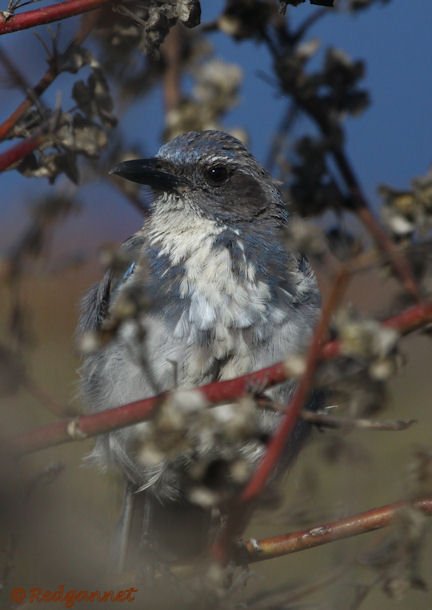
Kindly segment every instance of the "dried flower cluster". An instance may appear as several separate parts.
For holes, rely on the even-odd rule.
[[[432,227],[432,172],[430,171],[425,176],[416,178],[412,180],[412,189],[405,191],[395,189],[384,185],[379,188],[379,192],[383,201],[382,214],[386,223],[396,238],[403,240],[413,237],[417,233],[421,236],[426,236]]]
[[[195,27],[200,23],[201,9],[199,0],[172,0],[165,2],[154,0],[147,2],[140,0],[127,0],[114,7],[117,12],[127,18],[118,20],[112,25],[110,36],[114,35],[113,45],[119,45],[123,39],[133,42],[133,47],[141,50],[145,53],[154,53],[160,46],[171,28],[178,22],[188,27]]]
[[[51,184],[57,179],[59,175],[64,174],[76,184],[79,180],[78,159],[80,155],[90,158],[97,158],[108,143],[108,133],[116,124],[116,119],[112,113],[113,104],[108,85],[97,61],[89,51],[72,45],[62,54],[58,54],[55,48],[50,63],[55,62],[59,71],[75,74],[86,67],[91,70],[87,80],[78,80],[73,85],[71,95],[77,106],[69,112],[57,108],[53,111],[34,105],[19,119],[9,134],[8,138],[23,137],[28,138],[43,129],[44,136],[39,149],[25,158],[17,167],[24,176],[48,178]]]
[[[239,41],[247,38],[261,39],[269,22],[276,12],[276,8],[274,4],[265,0],[258,0],[257,2],[249,0],[228,0],[224,11],[218,20],[218,26],[220,30]]]
[[[232,405],[225,405],[209,409],[204,397],[199,391],[177,390],[160,406],[155,417],[149,423],[141,424],[138,442],[139,448],[138,459],[144,467],[150,468],[163,460],[167,460],[171,462],[188,463],[187,480],[183,482],[184,487],[189,490],[189,499],[194,503],[206,508],[219,506],[241,488],[251,475],[253,467],[247,458],[249,454],[263,450],[263,445],[259,439],[261,435],[257,407],[251,398],[245,398]]]

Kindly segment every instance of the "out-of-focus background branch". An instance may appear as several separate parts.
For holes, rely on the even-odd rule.
[[[15,607],[8,596],[11,586],[55,588],[62,582],[75,589],[123,588],[105,573],[121,497],[116,477],[81,466],[92,440],[53,447],[17,460],[13,438],[34,440],[33,430],[46,424],[79,438],[78,416],[83,412],[77,389],[78,352],[110,340],[125,320],[119,316],[102,334],[85,337],[85,345],[76,345],[73,338],[80,296],[109,265],[125,265],[116,247],[145,221],[150,201],[146,192],[108,176],[109,168],[126,157],[153,154],[161,142],[187,130],[223,128],[244,141],[280,182],[297,215],[286,234],[286,245],[306,252],[315,266],[326,303],[341,267],[349,269],[350,287],[322,330],[324,360],[315,359],[305,383],[332,391],[333,409],[318,415],[312,440],[273,497],[266,497],[267,511],[256,510],[244,535],[249,559],[256,560],[261,550],[255,539],[272,555],[273,536],[291,531],[282,543],[297,544],[304,529],[321,541],[343,530],[348,516],[368,511],[354,523],[352,533],[366,532],[379,522],[385,529],[246,568],[224,570],[203,560],[199,569],[175,568],[152,589],[142,586],[135,607],[202,607],[293,608],[305,603],[317,608],[393,608],[397,598],[407,607],[428,608],[428,560],[431,550],[424,499],[432,496],[430,381],[430,228],[432,212],[430,81],[424,71],[432,51],[429,33],[431,9],[420,2],[365,0],[316,1],[236,0],[118,1],[4,2],[0,26],[0,54],[0,167],[2,183],[0,273],[0,397],[1,401],[0,522],[2,609]],[[304,375],[304,360],[288,362],[272,374]],[[264,385],[256,382],[246,387],[252,403],[259,409]],[[224,490],[206,489],[215,502],[225,501]],[[129,584],[137,575],[123,575]]]

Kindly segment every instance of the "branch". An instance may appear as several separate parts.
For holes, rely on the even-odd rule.
[[[340,145],[331,147],[331,154],[338,169],[349,191],[354,212],[369,233],[380,252],[386,255],[396,274],[400,279],[406,290],[416,301],[420,301],[419,289],[407,258],[397,248],[372,212],[358,180],[345,152]],[[327,117],[322,116],[321,112],[316,108],[313,100],[303,100],[300,95],[295,95],[295,100],[303,109],[317,124],[325,136],[328,132]]]
[[[313,381],[316,369],[321,358],[321,349],[327,334],[332,315],[337,308],[348,284],[350,276],[344,268],[335,282],[331,293],[323,308],[319,322],[313,336],[308,352],[305,371],[295,390],[293,397],[288,405],[283,419],[280,426],[270,442],[265,455],[249,483],[243,492],[241,498],[242,502],[250,502],[260,495],[267,483],[270,474],[276,465],[286,446],[288,439],[294,428],[303,407],[312,389]]]
[[[248,483],[238,499],[234,502],[226,523],[221,533],[213,547],[213,555],[218,562],[224,563],[228,561],[234,541],[246,527],[252,508],[252,504],[264,490],[272,472],[277,466],[296,424],[302,409],[311,393],[316,370],[321,357],[321,349],[327,334],[332,315],[338,306],[348,284],[350,277],[347,269],[343,267],[334,281],[331,292],[323,308],[307,354],[305,371],[300,380],[288,405],[278,428],[270,440],[265,453]]]
[[[170,392],[165,392],[155,396],[89,415],[73,418],[63,419],[27,432],[15,439],[15,445],[20,452],[28,453],[60,444],[83,439],[105,433],[150,419],[153,415],[155,410],[168,396]],[[195,390],[201,392],[209,404],[215,405],[237,399],[243,396],[256,384],[264,389],[282,383],[291,377],[290,370],[283,361],[261,370],[230,380],[216,382],[199,387]],[[431,321],[432,319],[432,304],[431,306]]]
[[[420,292],[409,262],[403,254],[399,252],[394,244],[371,211],[370,206],[363,192],[359,181],[344,149],[343,144],[335,143],[330,146],[329,151],[349,193],[350,207],[368,231],[381,252],[387,255],[396,274],[400,279],[406,290],[416,301],[420,302]],[[332,134],[333,128],[331,116],[323,110],[320,100],[315,96],[311,96],[309,90],[305,91],[297,83],[295,79],[289,79],[286,83],[281,76],[281,65],[286,66],[286,49],[292,49],[293,41],[288,31],[284,31],[285,45],[279,49],[275,44],[272,38],[264,30],[263,37],[275,64],[275,73],[279,75],[281,89],[290,95],[296,104],[317,126],[325,137],[332,141]]]
[[[233,559],[238,564],[250,563],[274,558],[315,547],[335,541],[380,529],[389,525],[399,510],[406,507],[412,507],[421,511],[428,516],[432,516],[432,498],[426,498],[411,503],[401,502],[387,505],[340,519],[308,529],[264,539],[260,541],[252,539],[239,544]]]
[[[64,19],[90,11],[112,2],[114,0],[67,0],[57,4],[21,13],[16,15],[10,16],[4,12],[0,14],[3,21],[0,24],[0,35],[30,28]]]
[[[405,255],[398,250],[393,242],[372,212],[353,170],[344,151],[340,148],[335,148],[332,152],[335,162],[348,187],[355,206],[354,212],[367,230],[371,236],[379,250],[384,254],[388,256],[390,262],[393,267],[395,272],[400,278],[406,290],[416,301],[420,300],[419,288],[412,272],[410,264]]]
[[[19,87],[25,92],[31,87],[27,81],[26,77],[21,71],[20,67],[15,63],[4,49],[0,47],[0,61],[3,65],[9,76],[13,85]]]
[[[163,86],[165,106],[166,113],[173,111],[179,106],[182,97],[181,90],[181,66],[182,44],[183,32],[177,25],[170,30],[162,47],[162,52],[165,62],[165,69],[163,77]]]
[[[36,85],[28,91],[27,96],[10,116],[0,124],[0,141],[6,138],[6,137],[19,120],[32,105],[48,88],[60,73],[58,64],[54,61],[50,65],[46,72]],[[90,33],[94,26],[97,19],[97,12],[85,19],[82,20],[79,30],[66,50],[66,55],[72,46],[80,46]]]
[[[407,334],[431,323],[432,323],[432,302],[426,302],[406,309],[404,311],[381,322],[384,327],[391,328],[397,331],[401,334]],[[334,358],[341,354],[339,340],[334,340],[326,343],[322,348],[321,357],[325,360]]]
[[[330,428],[350,430],[355,429],[383,431],[404,431],[416,423],[416,419],[406,420],[392,420],[380,421],[363,418],[344,417],[329,415],[327,411],[313,411],[303,410],[301,414],[302,419],[313,424]]]
[[[295,31],[293,37],[293,41],[296,43],[302,39],[306,35],[310,28],[314,26],[320,19],[329,14],[328,8],[320,8],[314,12],[300,24],[299,28]]]
[[[44,138],[45,137],[41,134],[25,139],[4,152],[0,154],[0,172],[5,170],[23,159],[39,147]]]
[[[29,453],[55,445],[82,439],[112,431],[116,429],[132,425],[151,418],[155,410],[169,393],[164,393],[160,395],[144,399],[89,415],[73,418],[63,419],[35,429],[21,435],[15,439],[15,446],[20,452]],[[204,396],[208,403],[214,405],[239,399],[247,393],[251,387],[258,387],[262,390],[284,382],[293,376],[288,363],[280,362],[269,367],[229,380],[212,383],[197,388]],[[401,313],[383,322],[386,327],[393,328],[402,334],[406,334],[432,322],[432,302],[410,307]],[[326,360],[340,356],[340,343],[335,339],[323,345],[320,354],[320,359]]]

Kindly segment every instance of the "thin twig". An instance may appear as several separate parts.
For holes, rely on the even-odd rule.
[[[370,234],[380,251],[386,254],[396,274],[400,279],[406,290],[416,301],[420,302],[420,292],[409,262],[403,254],[397,250],[395,245],[372,213],[369,204],[354,170],[342,145],[337,143],[330,146],[329,151],[349,193],[350,208],[358,217]],[[282,89],[291,96],[297,106],[308,116],[312,119],[325,137],[332,141],[333,125],[328,113],[324,112],[318,99],[306,94],[291,80],[288,85],[281,80],[280,84]],[[274,61],[276,74],[280,73],[278,67],[280,62],[285,60],[286,49],[292,49],[293,43],[292,36],[288,30],[278,29],[279,35],[284,37],[285,45],[276,45],[272,38],[267,31],[263,31],[263,38]]]
[[[60,403],[43,388],[37,384],[34,380],[27,375],[25,375],[22,381],[23,386],[31,396],[52,413],[59,417],[63,417],[73,412],[69,405],[63,405]]]
[[[313,381],[320,358],[321,349],[327,335],[331,318],[338,306],[344,294],[351,276],[346,268],[342,267],[334,281],[331,292],[324,305],[310,344],[306,358],[305,371],[300,379],[279,426],[271,439],[264,455],[249,482],[238,499],[234,501],[226,523],[220,535],[213,546],[213,555],[217,561],[224,564],[228,561],[235,539],[239,536],[246,526],[252,511],[252,504],[263,491],[271,475],[289,442],[289,438],[293,431],[301,411],[313,389]]]
[[[35,100],[40,98],[42,94],[46,91],[60,73],[60,70],[57,62],[53,61],[45,73],[36,85],[28,91],[27,96],[9,117],[0,124],[0,141],[4,139],[14,127],[19,120],[33,104]],[[78,46],[82,44],[87,37],[91,32],[98,18],[98,11],[91,15],[86,16],[82,19],[78,31],[67,48],[66,53],[74,46]]]
[[[397,248],[395,244],[390,238],[371,210],[367,200],[353,169],[344,150],[338,146],[331,148],[331,153],[336,165],[348,188],[350,193],[352,210],[357,216],[371,236],[379,251],[387,257],[396,274],[400,279],[406,290],[414,299],[415,301],[420,302],[420,294],[418,286],[407,258]],[[313,105],[308,103],[304,107],[309,115],[320,127],[325,135],[327,128],[319,113],[314,112]]]
[[[165,68],[163,76],[163,86],[166,114],[174,110],[179,106],[181,99],[181,60],[182,32],[177,25],[171,29],[162,46],[162,52],[165,62]]]
[[[31,88],[25,76],[21,71],[18,65],[14,62],[6,51],[0,46],[0,61],[3,65],[9,76],[14,85],[18,87],[26,93]]]
[[[27,453],[37,451],[51,446],[91,437],[144,421],[152,417],[157,406],[167,397],[167,392],[158,396],[147,398],[89,415],[60,420],[24,433],[15,439],[15,445],[20,452]],[[292,372],[285,362],[279,362],[269,367],[229,380],[215,382],[196,388],[211,405],[215,405],[236,400],[249,392],[250,387],[259,386],[262,390],[284,382],[292,376]],[[408,308],[403,312],[383,322],[384,326],[395,329],[403,335],[432,323],[432,301]],[[335,358],[340,355],[340,343],[336,339],[323,344],[319,357],[324,360]]]
[[[100,8],[104,5],[112,3],[114,0],[66,0],[56,4],[24,12],[16,15],[10,16],[0,13],[0,20],[4,20],[0,24],[0,35],[30,28],[64,19]]]
[[[328,6],[318,9],[303,21],[293,35],[293,41],[296,43],[302,39],[309,30],[312,27],[321,19],[325,16],[329,14]]]
[[[311,392],[316,369],[320,359],[321,349],[326,337],[331,319],[341,300],[348,285],[350,275],[345,268],[342,268],[333,285],[332,290],[323,308],[320,319],[311,341],[306,360],[305,371],[299,382],[288,406],[281,424],[270,442],[265,455],[249,483],[243,492],[241,498],[241,502],[250,502],[260,495],[265,487],[271,473],[282,454],[290,435],[294,428],[302,408]]]
[[[286,110],[272,140],[265,164],[267,170],[271,173],[279,158],[285,144],[286,139],[296,120],[298,115],[298,109],[296,105],[290,105]]]
[[[372,212],[358,180],[350,163],[346,155],[342,149],[337,147],[332,150],[332,155],[339,170],[349,188],[354,204],[354,211],[373,239],[378,248],[383,254],[387,255],[396,273],[401,279],[406,290],[416,301],[420,300],[419,288],[412,272],[410,264],[404,254],[400,252]]]
[[[400,502],[383,506],[307,529],[260,540],[252,539],[239,544],[234,557],[234,561],[239,564],[250,563],[278,557],[318,546],[346,538],[373,531],[388,526],[399,510],[405,507],[413,507],[421,511],[428,516],[432,516],[432,498],[425,498],[411,503]]]
[[[414,419],[408,420],[394,420],[378,421],[362,418],[354,418],[329,415],[326,411],[319,411],[315,412],[303,410],[301,414],[302,419],[313,424],[332,428],[349,430],[353,429],[357,429],[381,431],[404,431],[417,422]]]

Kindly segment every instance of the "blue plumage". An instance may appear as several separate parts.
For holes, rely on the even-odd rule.
[[[155,158],[127,161],[114,168],[113,173],[151,187],[155,193],[151,213],[143,228],[122,246],[132,262],[122,277],[109,271],[101,283],[90,292],[84,303],[80,329],[98,331],[110,320],[130,310],[133,314],[119,321],[115,338],[98,352],[87,356],[81,371],[84,396],[89,410],[97,411],[149,396],[157,390],[189,389],[211,381],[233,378],[305,351],[319,310],[319,291],[306,257],[285,248],[284,230],[289,221],[289,210],[271,177],[238,140],[220,131],[186,133],[163,146]],[[229,405],[207,410],[198,394],[175,394],[164,415],[152,422],[120,430],[98,440],[93,456],[102,466],[117,465],[133,489],[145,490],[150,503],[156,503],[158,515],[169,513],[171,525],[177,516],[193,515],[196,521],[198,509],[207,520],[209,507],[225,501],[230,489],[239,489],[245,480],[234,481],[233,466],[243,460],[246,478],[265,450],[265,440],[277,427],[281,416],[276,412]],[[267,393],[280,404],[286,403],[294,387],[292,380]],[[305,436],[306,425],[298,424],[294,444],[286,448],[285,462],[295,454],[298,443]],[[225,464],[221,493],[215,493],[216,476],[213,464]]]

